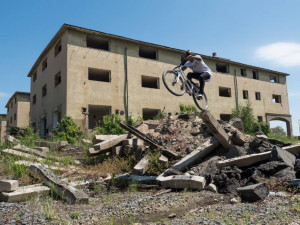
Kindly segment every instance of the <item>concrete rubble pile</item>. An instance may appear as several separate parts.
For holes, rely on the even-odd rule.
[[[116,136],[96,136],[93,142],[95,147],[90,150],[90,155],[97,155],[102,154],[124,156],[135,154],[140,158],[140,162],[133,168],[132,173],[137,175],[126,175],[126,181],[138,181],[142,183],[144,179],[165,188],[180,189],[187,188],[197,190],[206,189],[223,193],[229,193],[240,194],[241,198],[246,201],[250,198],[257,199],[263,199],[268,191],[265,183],[270,179],[276,179],[283,180],[297,184],[296,178],[300,178],[300,145],[290,146],[279,141],[270,139],[261,132],[257,133],[255,138],[244,134],[243,125],[240,119],[234,118],[228,122],[218,121],[207,111],[198,116],[186,114],[168,118],[160,121],[144,121],[133,130],[128,128],[128,134]],[[155,178],[148,173],[149,156],[148,152],[157,151],[157,147],[164,149],[160,158],[160,162],[171,167]],[[176,153],[176,157],[165,156],[164,151]],[[124,174],[119,178],[124,182]],[[111,177],[105,180],[111,182]]]

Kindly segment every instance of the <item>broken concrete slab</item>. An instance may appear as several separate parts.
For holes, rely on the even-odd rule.
[[[126,145],[123,147],[123,151],[124,155],[128,156],[134,153],[134,152],[137,147],[135,147],[131,145]]]
[[[213,137],[212,138],[208,140],[204,143],[198,148],[183,158],[173,166],[171,168],[175,170],[182,171],[187,167],[191,165],[197,161],[205,157],[209,154],[215,149],[219,146],[219,141],[215,140],[217,139]]]
[[[295,144],[297,145],[292,145],[284,147],[282,149],[287,151],[296,156],[300,156],[300,144]]]
[[[244,136],[240,131],[236,129],[234,133],[232,135],[231,139],[233,143],[234,144],[239,146],[243,146],[246,141],[245,140]]]
[[[20,141],[14,137],[10,135],[6,135],[5,137],[5,141],[12,144],[16,144],[20,143]]]
[[[2,151],[2,152],[12,155],[22,157],[27,159],[34,160],[39,162],[43,161],[43,159],[32,155],[30,154],[25,153],[18,151],[10,149],[5,149],[3,150]]]
[[[217,189],[216,185],[215,185],[212,183],[211,183],[205,188],[208,190],[214,193],[218,192],[217,191]]]
[[[103,142],[103,141],[107,141],[115,139],[115,138],[119,136],[117,135],[95,135],[95,136],[92,141],[93,145]]]
[[[54,151],[59,150],[64,147],[69,146],[69,143],[66,141],[55,142],[39,141],[35,141],[35,143],[34,144],[39,147],[48,147],[49,149]]]
[[[200,176],[192,176],[178,175],[174,175],[172,176],[162,177],[158,177],[157,179],[160,183],[162,187],[167,188],[179,189],[183,189],[188,188],[186,189],[200,190],[204,189],[206,182],[205,178]]]
[[[211,111],[204,111],[206,112],[202,112],[200,116],[203,121],[208,128],[209,130],[215,137],[225,149],[230,149],[232,146],[232,142],[228,135],[219,123],[213,116],[210,112]]]
[[[123,147],[124,146],[114,146],[113,148],[112,146],[112,151],[113,155],[120,156],[122,156],[124,154]]]
[[[271,160],[277,161],[281,161],[287,164],[289,167],[294,168],[296,157],[288,151],[284,150],[277,146],[274,146],[271,152]]]
[[[48,151],[49,153],[49,148],[47,147],[35,147],[37,148],[32,148],[46,154]]]
[[[243,201],[248,202],[254,202],[265,199],[268,196],[269,192],[266,184],[264,183],[258,183],[260,184],[256,184],[243,187],[237,188],[237,192]]]
[[[37,185],[32,185],[20,187],[15,191],[11,192],[4,192],[0,193],[0,201],[9,202],[7,203],[20,202],[26,201],[29,199],[36,196],[45,195],[49,193],[50,189],[49,187],[44,186],[40,184],[35,184]]]
[[[0,180],[0,192],[11,192],[17,190],[19,185],[18,180],[10,180],[4,179],[6,180]]]
[[[229,124],[233,126],[233,127],[237,129],[241,132],[244,133],[244,129],[242,120],[239,118],[235,118],[237,117],[233,118],[229,120]]]
[[[26,146],[18,144],[18,145],[15,146],[11,149],[15,150],[19,150],[27,153],[32,154],[39,156],[43,158],[46,158],[47,156],[46,154],[40,151],[35,149],[27,148]]]
[[[133,169],[133,172],[134,174],[143,175],[145,174],[149,164],[149,156],[145,155],[147,156],[143,157]]]
[[[104,141],[95,145],[94,146],[94,151],[90,151],[91,149],[89,151],[89,153],[91,156],[105,153],[109,151],[113,146],[117,145],[127,138],[128,136],[128,134],[122,134],[124,135],[119,135],[113,139]]]
[[[168,158],[162,154],[159,158],[158,161],[160,164],[166,165],[168,162]]]
[[[56,176],[48,169],[41,165],[31,165],[29,168],[30,172],[35,175],[39,177],[42,181],[45,184],[49,187],[54,187],[57,193],[60,197],[68,202],[68,203],[73,204],[77,203],[82,204],[88,204],[88,195],[82,191],[75,188],[69,184],[61,180]]]
[[[256,137],[261,140],[264,141],[268,141],[269,138],[264,134],[257,134]]]
[[[270,151],[268,152],[261,153],[255,154],[247,155],[235,158],[224,160],[217,162],[218,167],[221,168],[229,166],[246,167],[262,161],[269,160],[271,157],[271,153]]]
[[[82,139],[82,141],[81,141],[83,145],[87,145],[92,144],[92,141],[91,141],[87,139]]]

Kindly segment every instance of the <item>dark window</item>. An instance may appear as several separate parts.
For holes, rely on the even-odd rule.
[[[253,79],[259,79],[258,74],[258,72],[256,71],[252,71],[253,77]]]
[[[88,79],[91,80],[96,81],[109,82],[111,81],[110,76],[110,71],[97,69],[92,68],[88,68]]]
[[[279,95],[272,95],[272,99],[273,103],[281,103],[281,96]]]
[[[10,119],[10,123],[12,124],[12,116]]]
[[[9,113],[9,106],[8,104],[7,110]]]
[[[61,72],[59,72],[59,73],[55,75],[55,87],[61,83]]]
[[[87,113],[87,108],[83,107],[82,110],[83,115],[85,113]]]
[[[279,83],[279,77],[275,75],[270,75],[269,78],[270,78],[270,82],[275,83]]]
[[[17,96],[15,99],[15,104],[17,101]]]
[[[141,78],[142,76],[142,87],[150,88],[159,89],[159,78],[147,76],[143,76],[142,74]]]
[[[242,68],[241,71],[241,76],[247,77],[245,76],[247,76],[246,71],[246,69]]]
[[[96,36],[87,36],[86,39],[87,47],[98,49],[109,51],[109,41]]]
[[[88,117],[89,129],[92,129],[100,124],[103,119],[103,117],[107,115],[111,115],[111,106],[93,105],[89,105],[88,108]]]
[[[37,72],[35,71],[32,76],[32,77],[34,83],[37,78]]]
[[[42,63],[42,71],[44,71],[47,67],[47,57]]]
[[[44,85],[42,88],[42,97],[46,96],[47,94],[47,85]]]
[[[32,100],[34,105],[36,102],[36,95],[34,95]]]
[[[229,73],[228,66],[225,64],[216,64],[216,71],[222,73]]]
[[[258,116],[257,118],[259,122],[262,122],[263,121],[263,117],[262,116]]]
[[[14,115],[14,120],[16,120],[16,112]]]
[[[248,90],[243,90],[243,99],[248,99]]]
[[[56,44],[55,49],[55,56],[56,56],[60,53],[62,49],[61,40]]]
[[[13,107],[13,102],[11,102],[11,110]]]
[[[224,97],[231,97],[231,88],[221,87],[219,87],[219,96]]]
[[[157,50],[150,48],[144,47],[140,47],[139,50],[139,56],[145,58],[153,59],[157,59],[158,58],[157,55]]]
[[[142,109],[143,113],[143,119],[146,120],[152,119],[160,113],[160,109],[152,109],[144,108]]]
[[[224,121],[229,121],[231,118],[231,114],[220,114],[220,119]]]
[[[255,92],[256,101],[257,100],[261,100],[261,97],[260,92]]]

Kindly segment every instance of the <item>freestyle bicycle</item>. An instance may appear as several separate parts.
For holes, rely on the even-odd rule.
[[[162,77],[164,85],[165,85],[169,92],[176,96],[182,96],[186,92],[190,95],[192,95],[195,103],[198,108],[203,111],[206,111],[208,107],[208,101],[207,97],[205,93],[203,93],[200,97],[198,93],[199,91],[199,87],[194,85],[193,84],[187,77],[182,69],[183,65],[179,64],[181,65],[177,66],[172,70],[168,70],[163,72]]]

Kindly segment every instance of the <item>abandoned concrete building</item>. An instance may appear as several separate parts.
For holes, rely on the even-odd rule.
[[[181,97],[171,95],[164,86],[161,77],[163,71],[173,68],[180,63],[181,55],[186,51],[177,49],[92,30],[70,25],[64,24],[41,53],[28,74],[31,79],[30,117],[34,128],[40,131],[40,136],[45,137],[48,132],[52,130],[65,114],[71,116],[78,125],[85,130],[94,128],[104,115],[118,114],[126,117],[131,114],[135,117],[139,115],[146,119],[150,119],[163,110],[166,114],[175,115],[179,110],[179,104],[194,105],[192,98],[187,94]],[[280,120],[286,122],[288,135],[292,134],[291,116],[289,108],[286,79],[288,74],[245,64],[218,57],[215,53],[213,56],[201,55],[206,63],[212,70],[214,74],[212,81],[206,84],[205,90],[209,100],[209,109],[216,118],[227,120],[236,104],[240,104],[250,100],[258,120],[268,122],[272,120]]]
[[[7,123],[6,118],[6,114],[0,114],[0,144],[3,140],[4,142],[4,138],[6,134],[6,127]]]
[[[11,127],[14,127],[23,128],[29,125],[29,121],[30,103],[30,93],[24,92],[15,92],[11,97],[7,103],[5,107],[7,108],[7,118],[6,116],[7,122],[7,131],[9,131]]]

